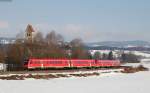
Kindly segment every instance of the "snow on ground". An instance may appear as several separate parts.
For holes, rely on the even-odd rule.
[[[133,53],[137,55],[147,57],[145,58],[150,58],[150,54],[149,53],[145,53],[140,51],[133,51]]]
[[[88,77],[82,77],[77,78],[77,77],[66,78],[62,78],[46,80],[35,80],[31,79],[19,81],[14,81],[0,80],[0,93],[150,93],[150,88],[149,90],[150,82],[150,71],[146,71],[142,72],[139,72],[132,74],[114,73],[114,72],[98,76]],[[142,63],[146,66],[150,68],[150,64],[146,64]],[[129,65],[133,65],[135,64],[131,64]]]
[[[128,63],[126,64],[121,65],[123,66],[127,66],[138,67],[140,65],[145,65],[141,63]]]
[[[141,62],[150,63],[150,58],[143,58],[145,59],[141,59]]]
[[[101,74],[105,74],[109,73],[118,72],[122,70],[123,69],[106,69],[102,70],[94,70],[84,71],[70,72],[65,72],[61,73],[63,72],[58,73],[60,72],[54,73],[49,72],[51,73],[46,72],[48,73],[32,73],[32,75],[45,75],[50,74],[54,75],[61,74],[67,75],[72,74],[80,74],[93,73],[95,72]],[[6,76],[19,75],[25,75],[26,76],[30,74],[31,73],[27,73],[25,74],[1,74],[0,76],[5,76],[8,77]]]

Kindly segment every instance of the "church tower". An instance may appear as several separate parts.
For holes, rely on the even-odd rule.
[[[25,36],[26,40],[32,42],[33,36],[33,32],[35,32],[32,26],[33,25],[28,24],[25,32]]]

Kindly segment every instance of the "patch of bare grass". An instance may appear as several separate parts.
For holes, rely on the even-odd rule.
[[[141,71],[146,71],[150,70],[142,65],[137,66],[139,67],[126,67],[120,72],[125,73],[133,73]]]
[[[77,77],[85,77],[92,76],[96,76],[101,75],[99,73],[95,72],[91,73],[87,73],[81,74],[83,73],[79,74],[69,74],[69,75]]]

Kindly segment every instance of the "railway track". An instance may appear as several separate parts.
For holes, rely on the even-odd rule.
[[[51,69],[47,70],[31,70],[33,71],[29,70],[17,71],[11,71],[1,72],[0,74],[4,75],[5,74],[40,74],[44,73],[42,74],[46,73],[44,74],[49,73],[69,73],[73,72],[71,73],[75,72],[86,71],[91,71],[104,70],[109,70],[118,69],[122,69],[127,68],[132,66],[118,66],[120,67],[115,67],[107,68],[109,67],[105,68],[83,68],[75,69],[71,69],[63,70],[65,69],[57,70],[49,70]]]

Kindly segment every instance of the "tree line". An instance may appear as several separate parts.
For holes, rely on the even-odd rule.
[[[110,51],[109,53],[101,53],[97,51],[97,52],[94,53],[93,58],[94,59],[100,60],[98,59],[105,60],[116,60],[116,59],[121,61],[123,63],[133,63],[140,62],[140,59],[143,57],[139,56],[138,56],[131,52],[127,53],[123,52],[119,54],[117,54],[117,56],[112,53],[114,52]]]
[[[111,50],[108,54],[106,53],[102,53],[101,55],[101,53],[97,51],[97,52],[94,53],[93,58],[93,59],[98,60],[113,60],[117,59],[114,55],[112,51]]]
[[[7,48],[3,49],[3,47],[0,47],[0,62],[4,62],[7,64],[11,65],[15,68],[22,68],[24,64],[24,60],[31,58],[57,58],[62,59],[60,58],[67,59],[93,59],[97,60],[99,59],[106,60],[110,60],[119,59],[124,62],[139,61],[139,59],[136,55],[132,54],[127,54],[123,53],[120,57],[121,58],[116,58],[113,54],[113,53],[111,50],[108,54],[104,53],[102,54],[99,52],[95,52],[94,55],[90,55],[92,54],[87,50],[84,48],[84,44],[82,40],[78,38],[74,39],[69,42],[66,42],[63,37],[63,36],[59,34],[54,31],[50,31],[52,32],[47,33],[45,37],[42,32],[37,32],[33,38],[32,37],[32,41],[22,37],[23,38],[16,38],[15,42],[12,44],[7,45]],[[19,36],[18,34],[17,37]]]
[[[32,39],[32,41],[22,37],[23,38],[16,38],[15,42],[13,44],[9,44],[5,50],[5,52],[1,47],[0,50],[0,62],[4,62],[10,66],[13,66],[13,68],[22,68],[24,64],[24,60],[26,60],[30,58],[50,58],[67,59],[67,58],[74,59],[90,59],[92,58],[91,55],[88,50],[84,49],[84,44],[82,40],[77,38],[78,39],[74,39],[69,42],[66,42],[63,37],[63,36],[59,34],[54,31],[50,31],[52,32],[47,33],[45,37],[42,32],[37,32]],[[19,37],[18,34],[17,36]]]

